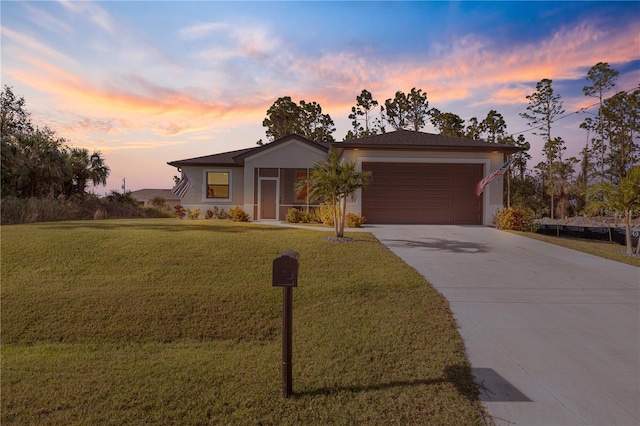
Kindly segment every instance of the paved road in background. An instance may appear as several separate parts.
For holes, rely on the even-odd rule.
[[[448,299],[466,345],[474,374],[482,389],[480,397],[498,425],[640,425],[640,268],[627,265],[486,227],[410,225],[370,225],[365,228],[407,263],[418,271]]]

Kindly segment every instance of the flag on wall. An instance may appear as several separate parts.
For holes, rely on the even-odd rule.
[[[190,182],[186,176],[183,176],[181,179],[171,191],[173,193],[179,197],[179,198],[183,198],[186,193],[190,187]]]
[[[476,196],[480,196],[482,193],[495,177],[498,176],[503,175],[509,166],[513,159],[510,159],[489,175],[484,178],[477,184],[476,189]]]

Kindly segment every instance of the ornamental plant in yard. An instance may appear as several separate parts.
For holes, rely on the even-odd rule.
[[[371,172],[357,172],[355,162],[347,161],[341,161],[336,151],[332,148],[329,153],[328,159],[315,164],[309,178],[298,182],[295,189],[299,192],[308,187],[308,197],[311,202],[322,199],[332,207],[332,212],[335,236],[339,238],[344,236],[346,217],[346,202],[348,197],[353,196],[358,189],[366,188],[370,184]]]
[[[229,218],[236,222],[248,222],[249,220],[249,216],[243,208],[239,206],[237,206],[234,208],[229,209]]]
[[[287,212],[287,213],[285,218],[288,223],[297,223],[301,222],[302,218],[302,212],[300,209],[294,208],[290,208]]]
[[[348,227],[353,228],[360,228],[366,222],[366,218],[364,216],[352,213],[348,213],[346,217],[346,223]]]
[[[321,203],[315,210],[316,217],[317,217],[319,222],[329,226],[334,226],[335,221],[334,220],[334,210],[333,206],[327,203]]]
[[[497,229],[510,230],[529,232],[534,232],[538,229],[538,225],[534,221],[534,214],[532,210],[526,208],[508,207],[497,210],[493,218],[493,222]]]
[[[174,206],[175,216],[176,218],[183,219],[187,214],[186,210],[184,209],[182,205],[178,204],[179,205]]]

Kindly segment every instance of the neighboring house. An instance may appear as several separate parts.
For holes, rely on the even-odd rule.
[[[311,207],[304,194],[297,194],[294,188],[297,181],[306,178],[315,164],[326,159],[331,145],[343,159],[356,162],[358,170],[372,171],[372,183],[366,190],[358,191],[353,199],[348,200],[346,211],[364,215],[368,224],[469,224],[490,226],[496,210],[503,207],[503,179],[495,179],[479,197],[475,193],[476,185],[484,177],[503,164],[507,155],[522,151],[519,147],[420,132],[400,130],[383,134],[331,144],[319,144],[294,134],[262,146],[167,163],[179,169],[190,184],[181,201],[184,208],[201,209],[202,215],[208,209],[226,209],[241,206],[255,220],[283,220],[290,207],[303,208]]]
[[[180,204],[181,202],[180,198],[173,193],[170,189],[143,189],[139,190],[130,192],[137,201],[140,206],[148,207],[153,206],[152,202],[156,197],[160,197],[164,198],[166,206],[172,209],[176,205]]]

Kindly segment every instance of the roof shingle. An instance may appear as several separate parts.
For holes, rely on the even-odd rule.
[[[325,144],[320,144],[297,135],[290,135],[270,143],[260,146],[205,156],[188,159],[169,162],[167,164],[175,167],[186,166],[242,166],[246,157],[257,153],[263,150],[268,150],[291,140],[295,140],[328,152],[329,146]]]
[[[399,130],[391,132],[355,139],[334,143],[333,146],[344,149],[375,147],[379,148],[444,150],[449,151],[455,150],[468,151],[495,151],[509,153],[520,152],[524,149],[514,146],[497,143],[490,143],[482,140],[478,140],[414,131],[404,130]]]
[[[235,157],[255,150],[259,147],[250,148],[227,152],[216,154],[169,162],[167,164],[175,167],[186,166],[241,166],[243,163],[235,161]]]

